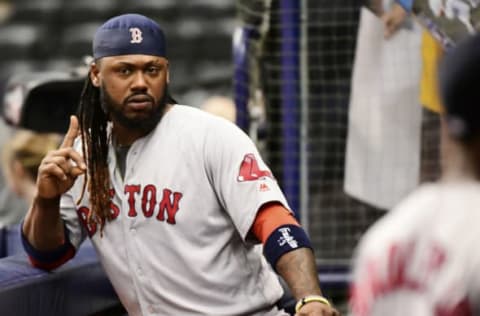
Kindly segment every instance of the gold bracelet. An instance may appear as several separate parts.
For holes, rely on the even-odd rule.
[[[295,306],[295,312],[298,313],[301,308],[308,303],[313,302],[319,302],[324,304],[328,306],[331,306],[330,302],[324,297],[319,295],[311,295],[303,298],[298,301]]]

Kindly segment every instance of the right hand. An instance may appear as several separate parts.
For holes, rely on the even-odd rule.
[[[87,168],[83,157],[72,147],[75,139],[79,134],[80,129],[77,117],[71,115],[69,128],[60,147],[56,150],[50,151],[44,158],[39,166],[37,180],[37,197],[45,199],[52,199],[58,197],[70,189],[78,176],[85,173]]]
[[[383,22],[384,28],[384,37],[387,39],[393,36],[405,21],[408,15],[408,13],[402,6],[397,3],[395,3],[390,11],[383,14],[381,18]]]

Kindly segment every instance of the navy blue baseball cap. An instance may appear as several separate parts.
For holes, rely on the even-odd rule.
[[[164,33],[160,26],[154,21],[142,15],[136,14],[124,14],[110,19],[98,28],[94,36],[93,45],[93,56],[95,60],[103,57],[136,54],[148,55],[166,57],[166,41]]]
[[[450,135],[461,140],[468,140],[478,135],[480,131],[480,33],[461,40],[455,47],[447,51],[439,66],[439,85],[441,98],[445,108],[446,120]]]

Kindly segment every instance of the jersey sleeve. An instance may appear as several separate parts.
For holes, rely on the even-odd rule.
[[[273,174],[260,155],[255,145],[245,133],[235,125],[226,121],[219,119],[218,128],[208,134],[204,148],[204,153],[207,173],[221,205],[231,218],[238,232],[245,239],[255,218],[256,213],[264,203],[276,201],[290,209],[286,200]]]
[[[60,213],[67,231],[70,243],[77,249],[78,249],[87,236],[87,232],[81,224],[77,214],[77,207],[76,200],[80,197],[83,185],[83,181],[86,181],[85,176],[79,176],[70,190],[63,194],[60,201]],[[74,145],[75,149],[81,154],[81,143],[80,138],[77,138]],[[88,192],[85,192],[82,202],[88,201]]]
[[[68,193],[62,196],[60,200],[60,214],[63,221],[64,231],[64,237],[63,244],[54,249],[46,251],[36,249],[29,241],[21,229],[21,238],[23,247],[30,261],[33,266],[41,269],[50,271],[62,265],[73,257],[76,253],[80,245],[85,238],[85,234],[83,233],[78,220],[76,217],[75,204],[70,203],[71,197]]]

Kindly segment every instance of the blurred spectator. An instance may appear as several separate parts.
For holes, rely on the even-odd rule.
[[[25,130],[17,130],[11,139],[7,141],[2,150],[3,165],[2,165],[7,185],[10,189],[29,204],[32,200],[35,194],[36,187],[35,185],[38,168],[43,158],[49,151],[57,148],[61,140],[60,134],[47,133],[43,134]],[[26,213],[27,209],[26,207],[22,215]]]
[[[424,29],[422,32],[422,45],[421,49],[422,59],[422,70],[420,84],[420,89],[419,102],[423,106],[422,121],[422,136],[421,155],[420,182],[425,182],[437,180],[440,174],[439,146],[440,138],[440,120],[438,115],[443,109],[439,95],[437,77],[437,70],[438,64],[444,53],[444,49],[441,44],[437,41],[429,31]],[[387,39],[394,35],[397,30],[404,26],[408,26],[408,18],[411,12],[407,12],[404,7],[392,0],[375,0],[374,7],[376,11],[381,17],[384,24],[385,32],[385,38]]]
[[[27,210],[28,206],[26,202],[18,196],[7,186],[5,177],[4,175],[5,171],[0,167],[0,189],[0,227],[6,226],[20,222]],[[0,148],[3,148],[4,143],[11,137],[12,131],[10,127],[2,120],[0,118]]]
[[[420,103],[426,108],[436,113],[441,112],[442,107],[438,95],[438,86],[436,73],[438,63],[443,54],[443,49],[440,45],[426,29],[422,33],[422,74],[420,86]],[[379,5],[382,1],[377,0],[377,3],[373,5],[377,12],[381,17],[384,24],[385,32],[385,38],[389,38],[395,34],[397,30],[408,23],[409,13],[399,3],[389,0],[383,0],[383,9],[378,9]]]

